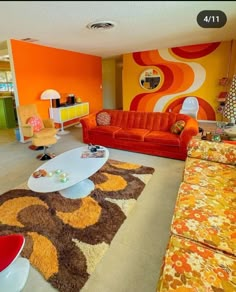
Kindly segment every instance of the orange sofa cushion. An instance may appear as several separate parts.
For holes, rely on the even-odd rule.
[[[178,146],[180,145],[180,140],[178,135],[173,134],[169,132],[155,131],[151,131],[144,137],[144,141],[149,142],[159,143],[167,145]]]
[[[118,139],[124,139],[131,140],[144,141],[144,140],[145,135],[149,132],[149,130],[143,129],[137,129],[131,128],[133,129],[121,129],[115,133],[115,138]]]
[[[114,137],[114,134],[121,129],[120,127],[110,126],[98,126],[91,129],[91,134],[100,134],[108,136]]]

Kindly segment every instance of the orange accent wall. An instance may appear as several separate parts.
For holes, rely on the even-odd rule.
[[[89,102],[90,109],[90,113],[102,109],[102,91],[101,87],[102,81],[102,62],[101,57],[93,56],[81,53],[48,47],[16,40],[10,40],[14,67],[19,104],[24,104],[35,103],[42,118],[49,118],[49,111],[50,101],[44,100],[40,100],[40,96],[43,91],[47,89],[55,89],[61,94],[61,102],[66,101],[67,95],[72,93],[81,98],[83,102]]]

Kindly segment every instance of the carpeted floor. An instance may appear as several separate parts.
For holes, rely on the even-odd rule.
[[[21,254],[30,260],[31,264],[40,272],[47,281],[59,291],[68,292],[80,291],[109,247],[114,237],[136,202],[154,172],[154,168],[136,164],[127,163],[110,159],[101,169],[89,178],[95,183],[95,190],[88,196],[82,199],[68,199],[61,196],[59,192],[43,194],[33,192],[26,188],[17,188],[9,191],[0,196],[0,215],[1,221],[0,234],[23,233],[27,241]]]

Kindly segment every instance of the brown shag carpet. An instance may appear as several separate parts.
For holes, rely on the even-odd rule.
[[[127,163],[110,159],[101,169],[90,178],[95,184],[95,189],[87,197],[80,199],[68,199],[61,196],[59,192],[45,193],[39,193],[23,188],[11,190],[0,196],[0,235],[15,233],[22,233],[25,237],[26,241],[21,255],[29,259],[32,266],[36,268],[53,287],[63,292],[78,292],[84,285],[107,249],[118,230],[126,218],[154,172],[153,168],[140,165]]]

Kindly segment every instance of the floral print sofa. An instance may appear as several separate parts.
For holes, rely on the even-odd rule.
[[[164,292],[178,291],[179,292],[231,292],[236,291],[236,145],[225,143],[210,142],[197,139],[192,139],[188,146],[188,156],[185,163],[185,167],[182,182],[179,189],[171,226],[170,238],[163,263],[157,286],[157,291]]]

